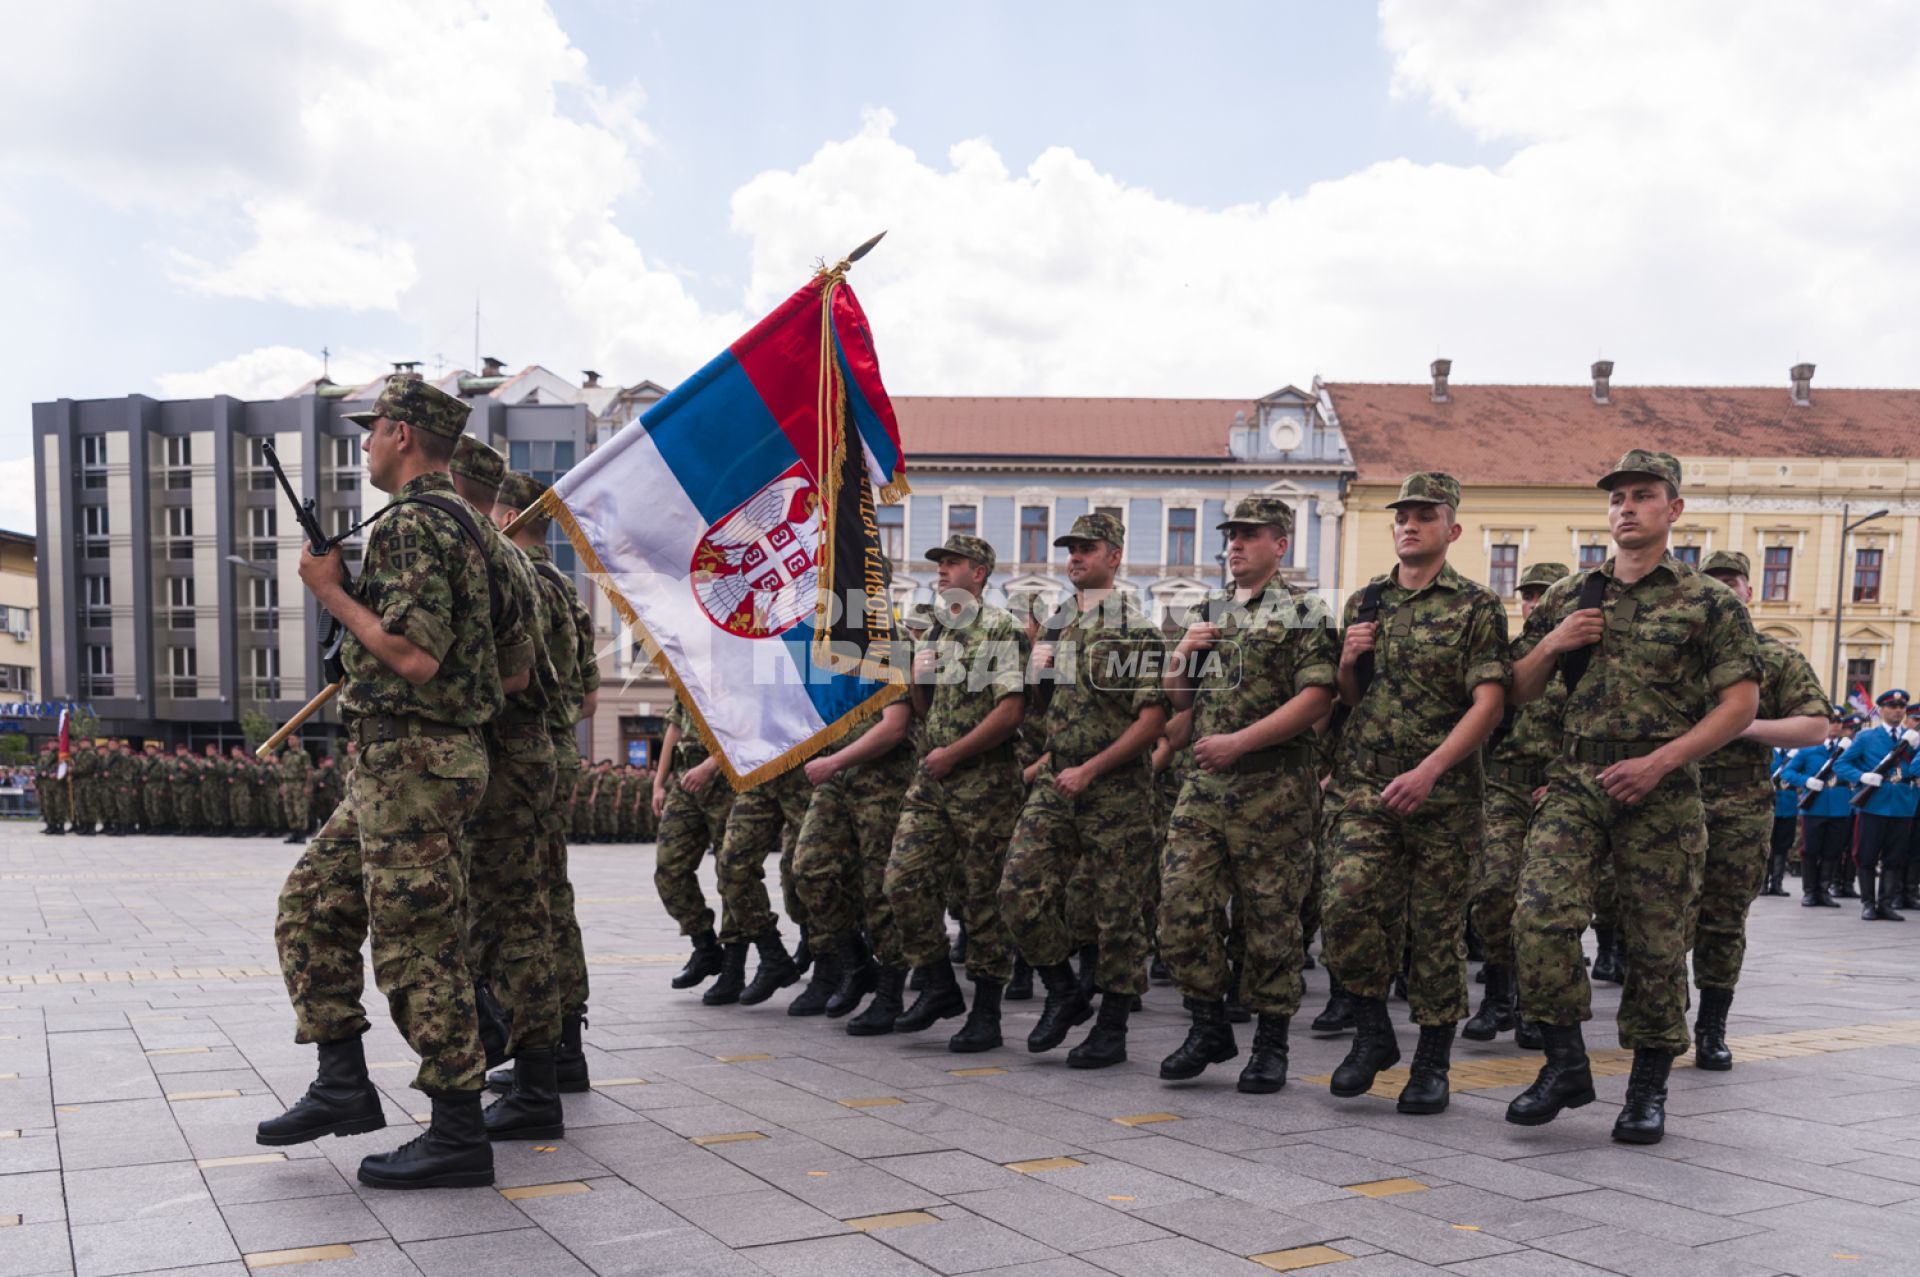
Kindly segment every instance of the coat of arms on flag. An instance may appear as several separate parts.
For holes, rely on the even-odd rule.
[[[844,275],[872,241],[843,262],[821,270],[771,314],[552,486],[529,516],[557,518],[608,597],[671,681],[735,787],[745,788],[801,763],[904,692],[904,652],[896,663],[890,565],[879,544],[874,502],[899,500],[908,491],[898,425],[880,376],[869,324]]]

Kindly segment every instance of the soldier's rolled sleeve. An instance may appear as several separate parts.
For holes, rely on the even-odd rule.
[[[1026,658],[1023,650],[1024,645],[1009,637],[983,643],[974,655],[980,664],[973,676],[982,679],[982,685],[991,688],[996,702],[1008,696],[1023,694]]]
[[[1489,597],[1477,606],[1470,622],[1468,666],[1464,684],[1469,691],[1485,683],[1496,683],[1505,688],[1511,688],[1512,674],[1505,609]]]
[[[1293,622],[1298,634],[1300,653],[1295,664],[1293,694],[1315,687],[1337,688],[1339,645],[1330,611],[1315,597],[1303,606]]]
[[[1742,682],[1759,681],[1759,668],[1755,633],[1744,607],[1733,601],[1716,607],[1707,635],[1708,687],[1716,695]]]
[[[1550,586],[1525,621],[1521,633],[1510,642],[1508,652],[1510,661],[1516,662],[1528,656],[1563,618],[1565,602],[1569,596],[1568,582],[1576,578],[1570,577]]]

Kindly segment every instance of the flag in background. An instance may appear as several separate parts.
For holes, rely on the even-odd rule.
[[[1850,703],[1854,709],[1871,721],[1875,715],[1875,707],[1867,688],[1862,684],[1856,682],[1850,699]]]
[[[59,722],[58,743],[58,757],[59,763],[55,778],[64,779],[68,773],[68,763],[70,756],[70,710],[62,709]]]
[[[874,499],[897,500],[908,491],[898,425],[880,377],[869,324],[844,276],[849,261],[821,271],[766,318],[548,489],[538,511],[557,519],[612,602],[672,682],[735,787],[745,789],[804,761],[904,692],[901,670],[894,662],[890,565],[879,544]]]

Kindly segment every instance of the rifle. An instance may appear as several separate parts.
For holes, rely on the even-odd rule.
[[[1835,744],[1830,744],[1828,756],[1821,768],[1812,779],[1820,781],[1823,789],[1832,783],[1835,766],[1844,749]],[[1807,787],[1798,800],[1797,809],[1804,812],[1817,800],[1819,791]]]
[[[309,498],[302,500],[297,496],[278,458],[271,440],[263,442],[263,454],[284,493],[294,508],[295,517],[305,535],[310,549],[316,556],[323,556],[333,549],[340,538],[329,538],[321,528],[314,500]],[[339,683],[345,675],[339,652],[347,632],[345,626],[323,608],[320,612],[321,624],[321,661],[327,683]],[[343,566],[342,570],[348,577],[346,584],[351,587],[351,577]]]
[[[1916,743],[1920,743],[1920,731],[1909,729],[1897,738],[1894,746],[1872,773],[1880,776],[1884,779],[1915,756]],[[1850,806],[1862,810],[1878,787],[1863,784],[1850,801]]]

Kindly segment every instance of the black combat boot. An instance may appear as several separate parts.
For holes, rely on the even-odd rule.
[[[1694,1028],[1696,1068],[1708,1071],[1729,1071],[1733,1065],[1733,1058],[1726,1041],[1727,1016],[1733,997],[1732,989],[1702,988],[1700,992],[1700,1004]]]
[[[564,1137],[564,1112],[557,1088],[555,1053],[550,1049],[527,1049],[515,1053],[514,1084],[509,1092],[486,1107],[482,1118],[489,1140],[548,1140]]]
[[[802,992],[789,1003],[787,1009],[788,1016],[803,1017],[823,1015],[835,989],[839,986],[843,975],[843,965],[839,955],[847,947],[843,944],[834,952],[823,951],[814,962],[812,976]]]
[[[1251,1022],[1253,1015],[1241,1000],[1242,980],[1242,967],[1238,964],[1233,964],[1230,969],[1229,981],[1225,999],[1225,1013],[1227,1021],[1231,1024],[1242,1024]]]
[[[1288,1040],[1289,1016],[1260,1013],[1249,1058],[1238,1079],[1237,1090],[1244,1093],[1262,1094],[1276,1092],[1286,1085],[1289,1053]]]
[[[1189,998],[1184,1000],[1192,1021],[1187,1037],[1179,1047],[1161,1062],[1159,1075],[1162,1080],[1183,1081],[1196,1077],[1210,1065],[1229,1061],[1239,1054],[1232,1028],[1225,1019],[1225,1002],[1207,1002]]]
[[[1173,980],[1172,974],[1156,948],[1152,953],[1148,972],[1150,984],[1163,985],[1171,984]],[[1310,957],[1306,960],[1311,963]]]
[[[1475,1041],[1493,1041],[1499,1033],[1512,1030],[1515,1022],[1515,990],[1510,967],[1489,963],[1484,969],[1486,975],[1485,990],[1480,1008],[1461,1030],[1461,1037]]]
[[[1438,1026],[1420,1025],[1419,1036],[1408,1080],[1398,1098],[1397,1111],[1411,1115],[1429,1115],[1441,1113],[1448,1107],[1450,1094],[1449,1085],[1450,1053],[1456,1025],[1447,1024]]]
[[[769,931],[755,942],[759,955],[759,962],[752,980],[742,991],[738,1000],[741,1006],[757,1005],[767,1000],[777,991],[797,982],[800,976],[794,960],[787,952],[776,928]]]
[[[975,981],[973,1003],[962,1029],[949,1039],[948,1050],[955,1053],[977,1053],[994,1049],[1002,1045],[1001,1017],[1002,985],[989,981]]]
[[[879,968],[876,976],[874,995],[868,1006],[847,1023],[847,1034],[854,1036],[875,1036],[889,1034],[895,1031],[896,1021],[902,1012],[904,987],[907,973],[904,967],[889,966]]]
[[[1310,1025],[1311,1031],[1317,1034],[1330,1034],[1342,1032],[1352,1028],[1354,1023],[1351,1001],[1338,979],[1329,967],[1330,994],[1326,1006]]]
[[[810,942],[810,930],[803,925],[799,930],[799,940],[791,957],[795,972],[796,978],[806,975],[813,965],[816,956]]]
[[[1024,1001],[1031,1000],[1033,996],[1034,976],[1033,968],[1023,958],[1016,956],[1012,977],[1004,992],[1004,999],[1008,1001]]]
[[[372,1187],[394,1189],[491,1186],[494,1181],[493,1157],[481,1105],[480,1091],[430,1092],[432,1115],[428,1130],[391,1152],[372,1155],[363,1160],[358,1170],[359,1181]]]
[[[713,932],[709,929],[693,937],[693,951],[683,968],[672,978],[671,985],[675,990],[695,987],[709,978],[722,972],[724,965],[722,949]]]
[[[963,1014],[967,1009],[966,1001],[957,984],[952,965],[943,959],[938,959],[924,969],[927,977],[925,986],[911,1007],[895,1019],[895,1030],[905,1032],[921,1032],[941,1020]]]
[[[957,934],[950,947],[949,954],[949,963],[954,966],[964,967],[967,960],[969,945],[967,929],[963,921],[957,928]]]
[[[318,1045],[318,1075],[305,1094],[281,1116],[259,1122],[255,1142],[270,1147],[302,1143],[327,1135],[344,1136],[381,1130],[385,1125],[380,1095],[368,1076],[362,1038],[357,1037]]]
[[[1858,893],[1854,888],[1849,855],[1844,851],[1831,858],[1831,863],[1828,867],[1830,882],[1829,894],[1837,900],[1858,898]]]
[[[1564,1026],[1541,1024],[1540,1029],[1544,1040],[1546,1060],[1534,1082],[1510,1103],[1506,1116],[1508,1123],[1525,1126],[1543,1125],[1553,1120],[1563,1109],[1584,1107],[1595,1099],[1591,1072],[1579,1025]]]
[[[1047,993],[1040,1018],[1028,1038],[1029,1052],[1038,1053],[1053,1049],[1062,1043],[1069,1030],[1087,1019],[1091,1011],[1089,995],[1084,992],[1071,966],[1065,961],[1053,965],[1035,968]]]
[[[296,831],[290,833],[283,839],[283,843],[291,845],[302,844],[307,840],[303,832]]]
[[[1895,908],[1901,890],[1903,867],[1890,868],[1883,866],[1878,886],[1877,899],[1877,917],[1881,920],[1902,922],[1906,919]]]
[[[1067,1059],[1068,1067],[1080,1069],[1104,1068],[1126,1062],[1126,1037],[1132,994],[1106,992],[1102,996],[1094,1027],[1084,1041],[1070,1050]]]
[[[1635,1049],[1624,1104],[1611,1132],[1615,1141],[1634,1144],[1657,1144],[1663,1139],[1667,1083],[1673,1057],[1663,1048]]]
[[[1624,972],[1621,966],[1618,929],[1613,927],[1595,927],[1596,951],[1590,974],[1591,981],[1617,984],[1624,982]]]
[[[1530,1051],[1542,1051],[1545,1046],[1545,1037],[1539,1022],[1517,1017],[1515,1031],[1515,1046],[1520,1049]]]
[[[863,937],[857,931],[842,944],[837,959],[840,972],[839,980],[828,998],[825,1009],[829,1018],[840,1018],[856,1010],[860,1002],[876,988],[879,969]]]
[[[1333,1073],[1329,1089],[1335,1097],[1350,1098],[1366,1094],[1372,1087],[1378,1073],[1397,1064],[1401,1057],[1385,1000],[1351,996],[1355,1025],[1355,1038],[1350,1051]]]
[[[1859,898],[1861,902],[1860,918],[1864,921],[1873,921],[1878,919],[1879,915],[1877,900],[1875,871],[1863,867],[1858,870],[1859,890]]]
[[[511,1035],[511,1025],[506,1012],[485,983],[477,983],[474,988],[474,995],[479,1034],[485,1055],[485,1067],[492,1068],[508,1060],[508,1047]]]
[[[1839,907],[1832,899],[1829,890],[1829,878],[1823,862],[1808,855],[1803,860],[1801,879],[1802,889],[1801,907]]]
[[[1787,857],[1785,852],[1770,854],[1765,888],[1761,892],[1761,896],[1784,897],[1790,895],[1783,886],[1786,873]]]
[[[590,1090],[589,1070],[583,1047],[583,1030],[588,1025],[584,1013],[563,1015],[561,1030],[561,1041],[555,1052],[557,1089],[562,1094],[584,1093]]]
[[[745,985],[745,965],[749,945],[745,942],[734,942],[723,945],[723,965],[718,979],[706,991],[702,997],[703,1004],[710,1006],[732,1005],[738,1002]]]

